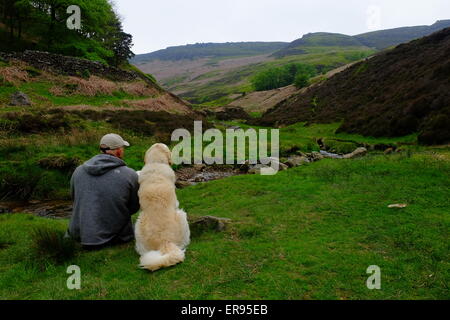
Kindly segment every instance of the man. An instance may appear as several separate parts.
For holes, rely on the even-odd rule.
[[[71,180],[71,191],[74,202],[72,215],[69,226],[68,234],[88,249],[96,249],[115,244],[128,242],[135,238],[131,219],[131,215],[137,212],[140,208],[139,204],[138,193],[139,186],[137,173],[123,162],[125,147],[131,146],[117,134],[107,134],[100,141],[101,154],[95,156],[76,169]]]

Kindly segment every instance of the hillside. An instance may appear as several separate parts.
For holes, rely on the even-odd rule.
[[[138,68],[147,73],[152,73],[163,87],[173,92],[188,101],[195,104],[218,105],[225,105],[232,101],[243,93],[253,92],[250,82],[250,78],[259,72],[272,67],[278,67],[293,63],[304,63],[313,65],[319,70],[324,72],[360,59],[371,54],[375,51],[365,47],[351,47],[316,47],[299,55],[280,58],[276,58],[270,55],[273,53],[243,57],[227,57],[199,58],[191,60],[164,61],[154,60],[149,62],[135,63]]]
[[[66,109],[87,108],[102,110],[107,109],[118,109],[126,107],[150,111],[162,111],[171,113],[188,114],[193,113],[192,109],[176,96],[163,89],[151,78],[140,72],[112,67],[99,63],[77,58],[36,51],[26,51],[22,53],[10,54],[0,52],[0,80],[2,84],[0,92],[0,111],[14,109],[10,105],[11,95],[15,92],[22,92],[29,96],[29,103],[28,110],[53,107]]]
[[[363,44],[363,45],[381,50],[398,44],[408,42],[414,39],[417,39],[431,34],[442,29],[450,27],[450,20],[441,20],[429,26],[423,26],[407,27],[384,30],[371,32],[353,36],[358,40]]]
[[[305,93],[297,94],[279,104],[265,113],[262,118],[254,121],[260,125],[285,125],[302,121],[326,123],[344,120],[338,132],[358,133],[368,136],[401,136],[419,132],[419,141],[426,144],[446,143],[450,141],[449,117],[450,113],[450,36],[450,27],[429,36],[401,45],[396,48],[354,65],[317,86],[310,87]]]
[[[450,26],[450,20],[442,20],[430,26],[407,27],[373,32],[352,36],[342,34],[321,32],[308,34],[290,43],[275,42],[263,43],[251,43],[200,44],[172,47],[149,54],[138,55],[131,62],[145,72],[153,74],[163,87],[173,92],[193,104],[202,104],[206,106],[220,106],[228,104],[245,93],[249,93],[254,91],[250,83],[250,78],[257,73],[270,68],[283,66],[292,63],[306,63],[315,66],[320,73],[328,71],[369,56],[379,50],[418,38],[443,28]]]
[[[233,107],[242,107],[246,112],[259,114],[268,110],[269,109],[274,107],[283,101],[294,95],[305,91],[307,88],[298,89],[293,84],[285,87],[264,91],[257,91],[246,94],[232,101],[228,106]],[[351,63],[332,70],[323,75],[317,76],[311,80],[311,86],[317,86],[324,80],[329,78],[338,73],[350,67],[355,63]]]

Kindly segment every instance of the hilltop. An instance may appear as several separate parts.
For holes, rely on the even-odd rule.
[[[307,53],[309,48],[320,47],[352,47],[364,49],[369,51],[370,48],[366,46],[356,38],[348,35],[333,33],[317,32],[319,33],[310,33],[305,35],[301,38],[294,41],[284,48],[272,54],[274,57],[281,58],[287,56],[303,54]]]
[[[337,74],[319,85],[311,87],[304,92],[295,94],[266,112],[262,118],[254,121],[260,125],[286,125],[304,121],[323,123],[334,122],[344,120],[337,132],[357,133],[367,136],[403,136],[419,131],[419,142],[430,144],[446,143],[450,141],[449,119],[450,91],[449,73],[450,69],[450,27],[431,35],[399,46],[392,50],[378,54],[372,58],[360,62]]]

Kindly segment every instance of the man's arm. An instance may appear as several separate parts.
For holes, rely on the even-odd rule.
[[[74,182],[74,176],[75,172],[74,172],[71,177],[70,183],[71,197],[73,201],[75,198]]]
[[[140,207],[139,199],[138,194],[139,187],[138,176],[139,175],[135,174],[132,179],[131,187],[130,191],[129,202],[128,207],[131,214],[132,215],[139,211]]]

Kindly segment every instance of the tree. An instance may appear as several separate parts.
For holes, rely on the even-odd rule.
[[[45,50],[51,52],[80,57],[112,64],[118,65],[134,55],[131,50],[132,44],[132,36],[123,32],[121,23],[109,0],[0,0],[0,21],[6,26],[9,36],[7,45],[4,39],[0,38],[0,50],[20,50],[30,49]],[[80,30],[69,30],[66,25],[66,21],[69,16],[66,8],[71,5],[76,5],[81,8],[82,16],[82,25]],[[3,30],[0,23],[0,37]]]
[[[309,79],[310,79],[307,74],[303,74],[299,73],[295,78],[294,83],[295,86],[299,89],[306,87],[309,85]]]
[[[308,80],[316,74],[316,70],[312,65],[303,64],[297,63],[299,64],[289,64],[282,67],[269,68],[255,75],[251,80],[252,85],[256,91],[261,91],[274,89],[290,85],[296,82],[297,77],[299,82],[299,84],[306,85]]]

